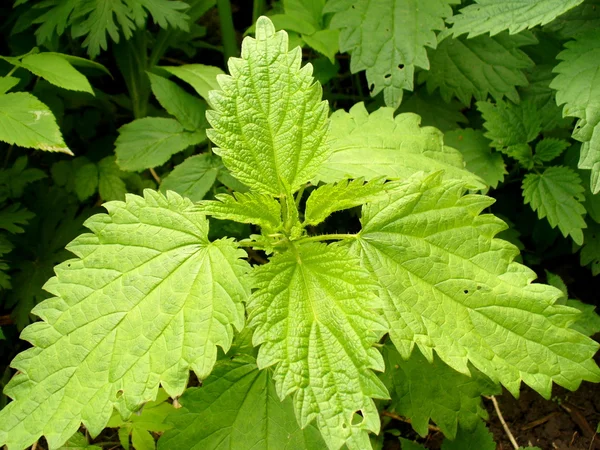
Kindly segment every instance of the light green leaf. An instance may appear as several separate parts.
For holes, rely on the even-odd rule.
[[[313,25],[317,29],[321,29],[321,25],[323,13],[323,9],[326,3],[326,0],[283,0],[285,12],[293,16],[299,17]]]
[[[378,434],[380,426],[378,410],[371,398],[388,398],[388,392],[371,369],[380,371],[384,368],[382,356],[373,346],[387,330],[387,322],[374,310],[379,304],[374,294],[376,288],[368,273],[344,247],[319,243],[296,244],[285,253],[274,256],[269,263],[254,269],[255,290],[248,304],[250,326],[256,327],[253,338],[254,345],[261,345],[258,358],[259,369],[274,366],[274,378],[278,395],[282,398],[292,395],[295,413],[302,428],[315,420],[329,449],[337,450],[348,441],[357,448],[369,448],[368,430]],[[354,416],[360,410],[362,417]]]
[[[418,172],[444,170],[444,176],[449,179],[465,179],[476,188],[482,188],[486,185],[480,179],[464,168],[464,163],[461,152],[443,145],[443,133],[431,127],[420,127],[420,117],[409,113],[394,116],[394,109],[385,107],[369,114],[362,102],[352,107],[348,113],[342,110],[336,111],[331,117],[329,144],[333,152],[330,158],[323,164],[315,178],[325,182],[339,181],[343,179],[363,177],[368,180],[381,176],[404,179]]]
[[[386,365],[386,372],[383,377],[389,380],[388,384],[393,400],[391,405],[392,411],[410,419],[413,429],[423,437],[429,433],[428,427],[430,419],[436,423],[447,438],[455,439],[458,425],[468,430],[473,430],[482,419],[487,419],[487,412],[481,403],[481,395],[499,394],[501,390],[477,371],[473,371],[470,377],[455,371],[442,362],[436,357],[431,364],[418,352],[414,352],[408,360],[404,360],[391,344],[383,348]]]
[[[188,64],[190,65],[174,66],[161,66],[160,68],[165,70],[178,78],[191,85],[201,97],[208,101],[209,99],[208,93],[212,90],[219,89],[219,85],[217,82],[217,77],[224,73],[221,69],[217,67],[198,64]]]
[[[335,63],[335,56],[339,51],[339,30],[320,30],[310,35],[303,35],[302,38],[306,44],[318,52],[326,56],[332,64]]]
[[[98,188],[100,196],[106,201],[117,200],[123,200],[127,191],[125,183],[123,179],[126,174],[120,170],[115,161],[115,156],[110,156],[102,159],[97,165],[98,173]]]
[[[461,112],[464,107],[461,103],[455,100],[451,100],[448,102],[443,102],[439,101],[439,96],[428,94],[423,90],[412,94],[402,102],[401,106],[397,109],[396,113],[403,113],[410,112],[421,116],[421,126],[432,126],[443,132],[459,128],[459,124],[464,124],[468,123],[467,118]]]
[[[582,229],[587,227],[583,218],[586,211],[582,204],[585,199],[580,177],[572,169],[560,166],[546,168],[542,174],[532,173],[526,175],[522,183],[523,195],[525,204],[530,204],[533,210],[537,212],[539,219],[546,217],[553,228],[559,228],[564,237],[571,236],[574,242],[580,245],[584,242]]]
[[[583,142],[579,164],[579,169],[588,169],[592,171],[590,185],[593,193],[600,193],[600,46],[600,30],[594,30],[579,36],[577,40],[569,42],[565,44],[566,49],[556,57],[563,61],[553,70],[558,74],[549,87],[557,90],[556,101],[558,105],[565,104],[563,111],[563,116],[572,116],[578,118],[573,135],[574,139]]]
[[[99,180],[98,168],[96,164],[92,163],[88,163],[78,168],[75,173],[74,188],[79,200],[83,202],[93,195],[98,188]],[[106,200],[111,200],[115,198],[109,198]]]
[[[207,117],[213,128],[207,131],[208,137],[219,147],[214,151],[221,156],[225,165],[235,177],[252,189],[277,196],[289,194],[313,177],[329,154],[326,142],[328,105],[321,99],[322,88],[311,76],[312,68],[309,64],[301,69],[301,49],[297,48],[291,51],[287,51],[287,34],[283,31],[275,32],[273,25],[267,17],[260,17],[256,27],[256,39],[248,37],[243,40],[241,59],[229,59],[230,76],[218,77],[222,91],[213,91],[210,96],[210,103],[215,109],[207,112]]]
[[[307,21],[302,18],[292,14],[276,14],[268,17],[272,22],[276,30],[283,30],[295,32],[301,34],[314,34],[317,30],[313,24]]]
[[[486,426],[482,421],[479,421],[476,428],[473,430],[464,430],[460,428],[455,440],[445,439],[441,447],[442,450],[496,450],[496,444],[493,439],[493,435],[489,431]]]
[[[0,95],[0,140],[5,142],[23,147],[38,149],[51,152],[60,152],[74,155],[65,143],[55,118],[50,109],[33,95],[23,92]]]
[[[452,15],[452,9],[450,5],[459,3],[459,0],[433,0],[426,2],[415,0],[385,0],[377,2],[362,0],[351,2],[344,0],[334,0],[327,3],[324,12],[335,12],[329,28],[341,29],[340,40],[340,51],[352,53],[350,69],[354,73],[365,70],[372,97],[383,91],[386,105],[395,109],[400,105],[404,90],[413,90],[415,68],[429,69],[426,47],[435,48],[437,44],[435,30],[445,29],[444,19]]]
[[[186,130],[195,131],[202,128],[206,128],[207,123],[205,118],[206,106],[204,102],[186,92],[176,84],[160,76],[148,72],[153,93],[163,108],[177,119],[183,126]]]
[[[68,62],[73,66],[77,67],[81,67],[95,71],[102,72],[107,75],[112,76],[109,70],[103,65],[97,62],[88,59],[67,54],[51,52],[45,52],[45,54],[59,56]]]
[[[485,120],[484,126],[487,130],[484,136],[492,141],[490,145],[498,150],[515,159],[526,168],[533,168],[533,155],[528,143],[534,140],[541,131],[541,120],[538,114],[534,103],[530,100],[524,100],[518,105],[511,102],[498,101],[494,104],[489,102],[477,102],[477,107]]]
[[[5,77],[0,77],[0,94],[3,94],[7,92],[11,89],[15,87],[20,81],[20,79],[15,77],[9,76],[3,76]]]
[[[513,36],[503,33],[494,37],[481,36],[474,39],[458,38],[446,38],[439,43],[437,49],[429,52],[431,67],[430,71],[422,71],[419,75],[419,82],[426,82],[428,91],[432,92],[438,88],[443,99],[447,102],[455,95],[464,105],[470,105],[472,97],[479,101],[485,101],[489,95],[500,101],[504,96],[518,103],[519,99],[516,87],[529,84],[523,70],[533,68],[534,62],[519,48],[537,43],[535,38],[530,32]]]
[[[132,433],[132,445],[135,450],[155,450],[156,446],[155,440],[151,434],[147,431],[140,430],[135,428]]]
[[[173,171],[163,180],[160,186],[160,191],[165,192],[171,189],[183,196],[187,197],[194,202],[200,201],[214,184],[220,171],[224,168],[219,160],[206,153],[188,158],[182,163],[175,167]]]
[[[384,313],[390,324],[390,336],[401,355],[408,359],[415,345],[432,362],[434,349],[443,362],[459,372],[469,374],[468,362],[495,382],[500,382],[516,396],[521,380],[549,399],[553,381],[573,391],[584,380],[600,380],[600,371],[591,358],[599,346],[595,342],[568,328],[575,315],[573,309],[553,303],[562,295],[558,289],[540,284],[530,284],[536,275],[533,271],[513,261],[519,251],[511,244],[493,237],[507,226],[494,216],[479,213],[493,203],[492,199],[479,195],[464,195],[465,187],[461,181],[443,181],[439,173],[423,178],[415,177],[389,193],[388,200],[371,203],[363,207],[362,230],[353,247],[365,266],[374,272],[381,286],[381,296],[385,303]]]
[[[450,18],[446,21],[453,24],[451,32],[456,36],[467,32],[469,38],[489,32],[493,36],[504,30],[509,30],[510,34],[515,34],[538,25],[544,25],[550,22],[560,15],[583,2],[583,0],[516,0],[508,2],[504,0],[476,0],[476,3],[461,9],[459,14]]]
[[[590,222],[587,229],[584,232],[584,244],[580,254],[580,262],[582,266],[590,264],[592,275],[596,276],[600,274],[600,225],[592,222]]]
[[[360,178],[355,180],[343,180],[334,184],[326,184],[313,191],[307,200],[306,205],[304,225],[316,225],[322,222],[334,212],[352,208],[363,204],[373,200],[383,193],[389,186],[384,184],[384,178],[376,178],[366,183]]]
[[[282,402],[277,395],[270,370],[259,371],[252,359],[246,356],[217,364],[212,375],[205,380],[201,388],[188,388],[180,400],[183,407],[168,418],[174,427],[163,435],[159,441],[159,450],[175,449],[200,450],[215,450],[225,448],[240,450],[290,450],[321,449],[326,447],[315,427],[311,426],[301,430],[295,417],[291,399],[287,399]]]
[[[587,304],[577,300],[569,299],[566,303],[567,306],[575,308],[579,310],[582,314],[577,318],[576,322],[571,325],[571,328],[587,336],[592,336],[600,332],[600,316],[595,311],[596,307],[593,305]]]
[[[166,118],[146,117],[132,122],[123,126],[119,130],[119,136],[116,141],[116,149],[117,163],[121,169],[129,171],[140,171],[159,166],[167,162],[173,154],[180,152],[192,145],[200,144],[206,137],[204,130],[189,133],[177,120]]]
[[[499,182],[504,181],[504,175],[507,173],[502,155],[497,152],[492,152],[490,148],[490,142],[480,130],[475,130],[470,129],[458,129],[445,133],[444,140],[445,144],[460,151],[466,163],[466,168],[484,180],[489,187],[496,188]]]
[[[94,445],[90,445],[86,437],[81,432],[76,432],[72,437],[68,439],[66,443],[57,450],[64,450],[68,449],[77,450],[101,450],[102,447]]]
[[[109,213],[96,215],[85,223],[93,233],[79,236],[67,248],[77,256],[55,267],[56,275],[44,287],[55,296],[41,303],[32,311],[43,319],[27,327],[21,335],[34,346],[18,356],[11,364],[19,371],[4,391],[15,400],[0,412],[0,444],[23,449],[44,434],[50,447],[58,447],[78,429],[82,421],[93,436],[105,427],[115,407],[125,419],[148,401],[155,400],[160,383],[170,396],[179,396],[186,388],[190,368],[203,380],[211,371],[217,356],[217,345],[227,351],[232,341],[234,327],[241,331],[244,323],[243,303],[250,292],[243,279],[249,265],[240,259],[245,254],[230,240],[207,241],[208,223],[204,215],[193,211],[193,203],[171,192],[167,197],[147,189],[144,198],[128,194],[126,201],[105,203]]]
[[[547,162],[551,161],[562,154],[571,144],[565,140],[554,138],[545,138],[537,143],[535,148],[534,159],[534,163],[540,163]]]
[[[87,78],[72,66],[67,60],[57,53],[39,53],[28,55],[21,59],[19,66],[23,67],[38,76],[59,87],[70,90],[87,92],[94,95],[93,90]]]
[[[232,220],[238,222],[256,224],[263,228],[268,232],[274,232],[282,226],[282,216],[280,203],[267,194],[260,194],[251,191],[247,193],[236,192],[234,195],[221,194],[217,195],[215,201],[204,201],[200,203],[199,210],[218,219],[225,220]]]

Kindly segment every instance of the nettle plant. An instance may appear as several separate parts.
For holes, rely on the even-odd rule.
[[[159,439],[159,448],[326,448],[372,448],[369,433],[380,434],[380,410],[387,408],[409,417],[415,430],[424,436],[431,418],[450,440],[483,430],[480,395],[497,393],[500,384],[517,396],[522,381],[547,398],[554,382],[574,391],[583,380],[600,381],[600,371],[592,359],[598,345],[571,327],[580,312],[556,302],[563,294],[553,286],[533,284],[534,272],[513,260],[519,253],[514,245],[494,237],[507,226],[493,215],[482,213],[494,200],[474,192],[486,184],[465,169],[460,152],[443,145],[441,131],[420,125],[418,116],[407,113],[394,117],[392,107],[369,113],[362,104],[330,116],[309,64],[301,67],[301,49],[288,50],[288,37],[263,16],[256,24],[256,37],[244,39],[241,58],[229,60],[230,75],[219,75],[220,90],[209,93],[208,134],[227,169],[250,190],[195,203],[175,193],[146,190],[143,197],[129,194],[125,200],[106,203],[107,214],[94,215],[85,224],[92,232],[78,237],[67,247],[76,257],[57,266],[45,289],[56,296],[37,305],[32,312],[43,320],[27,327],[21,337],[34,345],[12,361],[18,372],[4,390],[13,400],[0,413],[0,445],[21,450],[44,435],[51,449],[59,447],[83,425],[95,437],[108,424],[115,409],[125,419],[165,392],[184,406],[167,417],[171,428]],[[362,205],[361,230],[355,234],[310,235],[310,231],[334,212]],[[261,233],[244,240],[208,239],[209,216],[260,226]],[[268,264],[250,266],[244,247],[269,254]],[[396,164],[369,165],[365,174],[366,147]],[[202,382],[202,387],[186,389],[191,369]]]

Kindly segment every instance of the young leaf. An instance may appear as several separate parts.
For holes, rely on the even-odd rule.
[[[519,47],[538,43],[532,33],[524,33],[513,36],[503,33],[494,37],[481,36],[474,39],[458,38],[447,38],[441,41],[436,49],[429,52],[431,67],[430,71],[422,71],[419,75],[419,82],[426,82],[428,91],[432,92],[439,87],[442,98],[447,102],[455,95],[464,105],[470,105],[472,97],[479,101],[485,101],[489,95],[500,101],[505,96],[516,103],[520,99],[515,87],[529,84],[523,70],[533,68],[534,62]]]
[[[496,450],[496,444],[493,439],[493,435],[489,431],[486,426],[482,421],[478,421],[476,428],[473,430],[465,430],[460,428],[455,440],[445,439],[441,447],[442,450]]]
[[[558,105],[565,104],[562,115],[577,117],[578,119],[573,135],[574,139],[583,142],[579,164],[579,169],[591,169],[591,188],[593,193],[600,193],[600,104],[598,100],[600,96],[600,30],[593,30],[578,37],[578,39],[565,44],[566,49],[556,57],[563,61],[553,70],[558,74],[549,87],[557,90],[556,101]]]
[[[294,407],[300,424],[303,428],[315,419],[329,449],[336,450],[349,441],[357,448],[369,448],[368,430],[378,434],[380,425],[378,413],[372,398],[388,398],[388,392],[371,369],[383,371],[383,358],[373,346],[387,330],[386,322],[372,309],[378,306],[374,293],[375,287],[368,274],[344,247],[317,243],[296,244],[286,252],[273,257],[269,263],[254,269],[255,290],[248,304],[250,325],[256,327],[253,339],[255,345],[261,344],[258,359],[259,368],[274,366],[274,378],[278,395],[282,398],[292,394]],[[361,417],[354,417],[357,411],[361,412]]]
[[[147,118],[138,119],[121,127],[115,144],[116,148],[117,163],[121,169],[129,171],[140,171],[162,165],[174,154],[184,150],[189,146],[198,144],[205,140],[206,136],[204,130],[192,132],[186,131],[183,125],[176,120],[167,118],[145,117]]]
[[[267,370],[259,371],[254,361],[247,356],[217,363],[213,372],[206,380],[200,388],[189,388],[179,400],[183,407],[169,416],[168,421],[173,424],[173,428],[165,433],[159,441],[158,449],[215,450],[225,448],[240,450],[277,450],[286,449],[293,450],[325,448],[325,444],[314,426],[310,426],[301,430],[295,417],[291,398],[282,401],[278,398],[271,373]]]
[[[383,107],[369,115],[363,103],[358,103],[352,107],[348,113],[341,110],[334,113],[331,118],[329,144],[333,152],[331,156],[322,166],[314,179],[329,182],[334,182],[349,178],[363,177],[368,180],[378,177],[399,178],[403,179],[423,170],[432,171],[444,170],[444,176],[450,179],[464,179],[477,188],[482,188],[486,185],[476,176],[464,168],[464,161],[459,151],[443,146],[443,133],[431,127],[420,127],[420,117],[409,113],[394,116],[393,108]]]
[[[327,29],[325,30],[319,30],[312,34],[308,35],[302,35],[302,39],[305,43],[318,52],[326,56],[332,64],[335,63],[335,56],[339,51],[339,30],[333,30]]]
[[[532,209],[537,212],[540,219],[547,217],[548,221],[554,229],[557,225],[564,237],[570,235],[575,242],[580,245],[584,242],[582,229],[586,227],[583,217],[586,211],[582,204],[584,197],[584,190],[581,184],[581,179],[572,169],[561,166],[547,168],[542,174],[532,173],[526,175],[522,183],[523,195],[525,204],[531,204]]]
[[[591,222],[588,226],[584,233],[584,244],[580,254],[580,262],[582,266],[590,265],[593,277],[600,274],[600,225]]]
[[[487,419],[487,412],[481,403],[481,395],[500,394],[500,389],[477,371],[473,371],[470,377],[455,371],[442,362],[436,357],[431,364],[418,352],[414,352],[408,360],[404,360],[391,344],[384,347],[384,356],[386,363],[386,372],[383,377],[388,378],[393,400],[391,407],[393,411],[410,419],[413,429],[423,437],[429,433],[428,427],[430,419],[438,425],[446,437],[453,440],[456,436],[458,425],[467,430],[473,430],[482,419]]]
[[[15,77],[9,76],[3,76],[5,77],[0,77],[0,94],[3,94],[7,92],[16,86],[20,81],[20,79]]]
[[[33,95],[23,92],[0,95],[0,140],[5,142],[23,147],[38,149],[51,152],[61,152],[74,156],[65,143],[55,118],[50,109]]]
[[[185,197],[187,197],[194,202],[200,201],[214,184],[220,171],[224,168],[219,159],[205,153],[187,158],[184,162],[175,167],[173,171],[163,180],[160,186],[160,190],[164,192],[172,190]]]
[[[183,125],[186,130],[195,131],[202,128],[206,128],[207,123],[205,118],[206,106],[204,102],[186,92],[176,84],[164,78],[149,72],[148,75],[150,79],[152,91],[163,108],[177,119]]]
[[[316,225],[322,222],[334,212],[352,208],[363,204],[375,199],[384,192],[389,186],[383,183],[385,180],[381,178],[376,178],[365,184],[363,179],[360,178],[352,181],[346,179],[334,184],[326,184],[313,191],[307,200],[306,205],[304,225]]]
[[[439,173],[423,178],[415,177],[389,193],[390,198],[363,206],[362,230],[353,246],[365,266],[374,272],[382,288],[380,294],[385,303],[384,313],[390,324],[390,336],[403,358],[408,358],[416,344],[429,361],[433,361],[433,349],[443,362],[459,372],[469,374],[468,362],[495,382],[500,382],[516,396],[521,380],[549,399],[552,381],[571,390],[577,389],[582,380],[600,381],[600,371],[591,358],[598,348],[597,344],[567,327],[573,321],[574,309],[554,304],[561,291],[549,286],[531,283],[535,276],[533,271],[513,261],[518,252],[515,246],[493,237],[507,226],[493,215],[480,215],[494,200],[480,195],[464,195],[465,187],[461,181],[443,181]]]
[[[541,120],[532,101],[523,101],[517,105],[511,102],[497,101],[496,105],[489,102],[477,102],[477,107],[485,120],[484,125],[487,130],[485,136],[491,140],[491,146],[514,158],[526,168],[531,168],[533,164],[533,156],[528,143],[537,137],[541,129]]]
[[[466,164],[466,168],[481,178],[491,187],[496,188],[499,182],[503,182],[506,172],[504,161],[500,153],[491,151],[489,141],[480,130],[469,129],[457,129],[444,134],[444,143],[450,147],[458,149],[462,154]]]
[[[260,17],[256,25],[256,39],[248,37],[243,40],[241,59],[229,59],[230,76],[220,76],[218,80],[222,90],[210,92],[210,103],[215,109],[207,112],[207,118],[213,129],[207,131],[208,137],[219,147],[214,151],[221,156],[225,165],[235,177],[255,191],[276,196],[289,195],[314,176],[320,166],[330,154],[326,142],[328,104],[321,100],[321,87],[311,76],[312,66],[301,67],[301,48],[288,51],[288,38],[284,30],[276,33],[272,23],[267,17]]]
[[[565,305],[578,309],[581,313],[576,322],[571,325],[572,328],[587,336],[592,336],[600,332],[600,316],[595,311],[596,307],[593,305],[587,304],[577,300],[569,299]]]
[[[453,24],[451,32],[456,36],[467,33],[469,38],[477,36],[488,32],[493,36],[504,30],[509,30],[510,34],[515,34],[538,25],[543,25],[550,22],[560,15],[583,2],[583,0],[516,0],[508,2],[504,0],[476,0],[476,3],[461,9],[460,14],[451,17],[446,21]]]
[[[12,363],[19,371],[4,391],[15,400],[0,412],[0,444],[23,449],[44,434],[50,447],[57,447],[67,440],[83,422],[92,435],[97,435],[108,422],[114,407],[126,418],[144,403],[155,399],[160,383],[171,397],[181,395],[186,386],[190,368],[195,371],[199,379],[204,379],[211,371],[216,359],[218,344],[226,351],[231,344],[234,327],[241,331],[244,321],[243,302],[249,292],[242,279],[249,266],[239,258],[244,254],[229,240],[207,241],[208,223],[203,214],[193,212],[193,203],[171,192],[167,197],[147,189],[143,198],[129,194],[125,202],[106,203],[108,214],[93,215],[85,224],[93,233],[79,236],[67,248],[78,257],[56,267],[56,276],[46,284],[46,289],[57,296],[39,304],[32,312],[44,319],[25,329],[22,336],[33,344],[32,348],[19,355]]]
[[[561,155],[570,145],[570,143],[564,140],[555,138],[545,138],[537,143],[535,149],[534,158],[533,156],[534,163],[540,164],[544,162],[549,162]]]
[[[94,95],[93,90],[87,78],[72,66],[67,59],[63,58],[59,53],[38,53],[28,55],[21,59],[18,65],[30,71],[34,74],[61,88],[71,90],[87,92]]]
[[[281,204],[269,195],[252,192],[242,193],[237,192],[233,195],[221,194],[216,196],[217,201],[204,201],[200,203],[199,210],[218,219],[225,220],[232,220],[238,222],[256,224],[268,232],[275,232],[282,224]]]
[[[165,70],[192,86],[201,97],[208,101],[209,97],[208,93],[212,90],[216,90],[220,88],[217,82],[217,77],[224,73],[220,68],[212,66],[208,66],[200,64],[187,64],[189,65],[175,66],[161,66],[160,68]]]
[[[429,69],[426,47],[435,48],[437,44],[435,30],[445,29],[444,19],[452,15],[452,9],[450,5],[459,3],[459,0],[436,0],[425,2],[417,0],[386,0],[374,3],[367,0],[349,2],[345,0],[334,0],[327,3],[324,12],[335,12],[329,28],[340,28],[340,51],[351,53],[351,71],[354,73],[365,70],[372,97],[383,90],[385,104],[395,110],[401,103],[404,90],[413,90],[414,83],[413,78],[416,67]]]

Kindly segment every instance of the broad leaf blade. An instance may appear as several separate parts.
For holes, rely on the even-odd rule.
[[[369,448],[368,431],[379,433],[379,416],[372,398],[387,398],[387,390],[371,370],[383,370],[383,358],[373,346],[387,330],[386,322],[372,309],[377,306],[374,287],[369,275],[344,247],[314,243],[296,245],[285,253],[277,255],[267,264],[254,269],[255,290],[248,304],[250,325],[256,327],[253,339],[255,345],[261,344],[257,363],[260,368],[274,366],[274,378],[278,395],[283,398],[291,394],[299,422],[303,428],[314,419],[330,449],[339,449],[348,439],[360,448]],[[356,411],[362,411],[362,420],[357,424],[352,420]]]
[[[203,384],[201,388],[189,388],[179,400],[183,407],[173,414],[168,419],[174,426],[171,430],[166,432],[159,441],[158,449],[215,450],[225,448],[234,448],[238,450],[293,450],[316,449],[326,447],[318,432],[312,425],[301,431],[295,416],[291,399],[287,399],[282,402],[277,396],[271,373],[267,370],[259,371],[255,364],[249,357],[217,364],[213,373]]]
[[[220,68],[212,66],[208,66],[200,64],[188,64],[190,65],[174,66],[160,66],[160,68],[165,70],[182,80],[191,85],[201,97],[208,101],[209,97],[208,93],[212,90],[215,90],[220,88],[216,78],[224,73]]]
[[[447,21],[454,24],[450,31],[456,36],[467,32],[469,38],[489,32],[492,36],[504,30],[509,30],[510,34],[515,34],[525,29],[539,25],[543,25],[550,22],[560,15],[583,2],[583,0],[515,0],[511,1],[501,0],[476,0],[476,3],[461,9],[460,14],[451,17]]]
[[[386,105],[394,109],[400,105],[404,90],[413,90],[414,83],[413,78],[416,67],[429,69],[426,47],[435,48],[437,44],[435,30],[445,29],[444,18],[452,16],[452,9],[450,5],[459,3],[459,0],[433,0],[425,2],[417,0],[387,0],[376,2],[361,0],[350,2],[342,0],[329,1],[326,7],[325,12],[335,12],[330,28],[341,28],[340,41],[340,51],[351,53],[351,71],[354,73],[365,70],[372,97],[383,91]]]
[[[552,138],[546,138],[536,143],[534,158],[534,162],[540,163],[547,162],[551,161],[559,156],[570,146],[569,142],[562,139]]]
[[[19,65],[51,83],[59,87],[70,90],[87,92],[94,95],[93,90],[87,78],[73,67],[68,60],[64,58],[58,53],[38,53],[25,56],[21,61]]]
[[[175,167],[173,171],[163,180],[160,186],[160,190],[164,192],[172,190],[195,202],[202,200],[206,194],[214,184],[223,166],[218,158],[207,154],[202,154],[189,157],[182,163]]]
[[[420,127],[420,117],[414,114],[406,113],[394,117],[392,108],[383,107],[369,114],[362,102],[353,106],[348,113],[344,111],[337,111],[332,115],[329,143],[333,152],[314,179],[326,182],[334,182],[349,178],[363,177],[368,180],[378,177],[397,178],[404,179],[418,172],[444,170],[444,176],[449,179],[465,179],[474,187],[482,188],[486,185],[476,176],[464,168],[464,161],[459,151],[443,146],[443,133],[431,127]]]
[[[416,177],[390,193],[388,200],[371,203],[363,208],[363,229],[354,247],[364,264],[374,272],[382,288],[381,295],[385,302],[384,312],[391,326],[390,335],[399,352],[407,359],[416,343],[427,359],[432,360],[434,349],[441,360],[457,371],[468,374],[468,362],[496,382],[500,382],[516,395],[522,380],[546,397],[550,397],[552,381],[571,390],[577,389],[582,380],[600,381],[600,371],[591,358],[597,350],[597,344],[568,327],[577,311],[553,303],[563,294],[553,287],[530,283],[536,277],[533,271],[513,261],[519,251],[511,244],[493,237],[506,227],[503,222],[491,215],[479,214],[493,202],[490,198],[478,195],[464,195],[464,184],[456,181],[443,181],[438,173],[422,179]]]
[[[110,213],[93,216],[85,224],[94,233],[81,235],[67,247],[78,257],[56,267],[56,276],[46,284],[46,289],[57,296],[39,304],[33,311],[43,319],[25,329],[22,336],[35,346],[19,355],[12,363],[19,371],[4,391],[15,400],[0,412],[0,444],[23,448],[45,435],[51,448],[57,447],[69,438],[83,422],[92,435],[96,435],[104,428],[115,406],[125,418],[156,396],[160,383],[171,396],[181,395],[187,384],[189,370],[193,369],[201,380],[210,373],[217,356],[217,344],[227,350],[231,344],[234,326],[240,331],[244,322],[243,302],[249,291],[242,280],[249,266],[241,259],[242,253],[230,239],[208,243],[208,223],[203,215],[193,211],[193,203],[173,193],[167,197],[147,189],[144,198],[128,195],[126,202],[112,202],[105,205]]]
[[[38,149],[46,151],[73,154],[65,143],[55,118],[50,109],[31,94],[22,92],[0,95],[0,140],[23,147]]]
[[[537,212],[539,219],[546,217],[553,228],[558,227],[565,238],[570,235],[575,242],[580,245],[584,242],[582,229],[586,227],[583,217],[586,211],[582,203],[584,199],[584,191],[579,175],[571,169],[563,166],[548,167],[543,173],[531,173],[526,175],[522,183],[523,195],[525,204],[531,204],[532,209]]]
[[[461,428],[454,440],[445,439],[441,446],[441,450],[496,450],[496,444],[494,441],[492,433],[488,430],[484,422],[480,421],[479,422],[474,430],[465,430]]]
[[[205,140],[206,136],[203,130],[192,132],[186,131],[182,124],[175,119],[147,117],[142,119],[138,119],[120,128],[115,150],[118,165],[124,170],[131,171],[140,171],[159,166],[167,162],[172,155],[184,150],[191,145],[195,145]]]
[[[327,127],[328,104],[321,100],[321,87],[311,76],[312,66],[301,67],[301,48],[288,51],[287,34],[283,31],[275,32],[273,25],[266,17],[260,17],[256,27],[256,39],[248,37],[242,42],[242,59],[229,59],[230,76],[218,77],[222,91],[212,91],[210,101],[215,110],[207,111],[207,117],[213,129],[206,131],[210,138],[219,148],[214,151],[222,156],[223,162],[236,178],[256,191],[277,196],[289,194],[313,177],[321,164],[330,153],[325,142]]]

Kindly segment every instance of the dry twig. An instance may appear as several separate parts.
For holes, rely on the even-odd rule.
[[[519,446],[509,428],[504,419],[495,396],[491,396],[490,398],[493,404],[498,417],[501,423],[508,438],[513,446],[515,450],[519,450]]]

